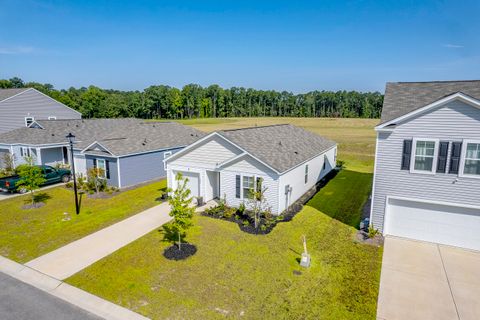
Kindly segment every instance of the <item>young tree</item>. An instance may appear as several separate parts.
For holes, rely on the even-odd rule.
[[[89,185],[94,188],[97,194],[105,187],[106,181],[103,177],[105,176],[105,171],[102,169],[97,167],[93,167],[87,170],[87,180]]]
[[[192,197],[189,196],[191,192],[187,187],[188,178],[183,178],[182,173],[177,173],[175,178],[177,182],[177,188],[174,190],[169,189],[168,191],[173,193],[169,199],[169,203],[171,208],[169,215],[174,218],[171,224],[173,230],[178,236],[178,245],[180,251],[181,249],[181,238],[184,233],[193,225],[192,220],[195,210],[195,208],[191,205],[192,201]]]
[[[4,171],[5,169],[6,174],[13,174],[14,172],[14,155],[9,153],[5,153],[3,157]]]
[[[247,202],[247,206],[250,210],[254,218],[254,224],[256,230],[259,225],[261,214],[268,208],[268,204],[264,195],[266,190],[262,185],[262,179],[258,177],[256,184],[256,188],[250,189],[250,193],[249,198]]]
[[[18,188],[22,188],[28,192],[30,192],[31,196],[32,206],[34,206],[35,202],[34,191],[38,189],[46,181],[43,175],[42,171],[40,167],[34,165],[34,161],[32,157],[25,157],[26,164],[21,165],[17,168],[17,172],[20,178],[16,185]]]

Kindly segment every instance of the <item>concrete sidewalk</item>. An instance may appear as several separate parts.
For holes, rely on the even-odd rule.
[[[24,265],[50,276],[56,279],[63,280],[110,254],[150,232],[171,220],[169,213],[170,209],[169,204],[165,202],[101,230],[28,262]]]

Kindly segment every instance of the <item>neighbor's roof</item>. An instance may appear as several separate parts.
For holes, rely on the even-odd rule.
[[[428,105],[445,97],[460,92],[477,99],[480,99],[480,80],[471,80],[469,81],[446,81],[424,82],[395,82],[387,83],[385,93],[381,119],[381,124],[385,123]]]
[[[218,131],[217,133],[226,138],[246,151],[255,157],[279,172],[284,172],[326,151],[336,145],[335,142],[323,137],[295,126],[288,124],[277,125]]]
[[[10,88],[8,89],[0,89],[0,102],[15,95],[28,90],[32,88]]]
[[[110,151],[113,155],[118,156],[184,146],[192,143],[205,135],[202,131],[173,122],[150,122],[139,119],[127,118],[123,119],[100,119],[66,120],[43,120],[35,121],[43,128],[21,128],[0,134],[0,143],[38,145],[47,144],[66,143],[66,135],[71,131],[76,137],[76,142],[75,148],[83,150],[95,142],[99,143]],[[97,152],[92,150],[87,153]]]

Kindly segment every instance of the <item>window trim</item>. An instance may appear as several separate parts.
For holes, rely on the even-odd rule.
[[[103,176],[98,175],[98,171],[97,173],[97,177],[104,179],[107,179],[107,168],[106,159],[101,158],[97,158],[96,161],[96,168],[105,170]],[[100,162],[103,162],[104,166],[102,169],[99,165]]]
[[[241,199],[245,200],[249,200],[253,199],[253,197],[251,198],[245,197],[244,190],[245,189],[244,184],[244,177],[252,178],[253,180],[253,189],[255,193],[256,183],[256,176],[254,175],[241,175]]]
[[[480,179],[480,175],[469,174],[465,174],[464,171],[466,159],[466,154],[469,142],[471,144],[480,144],[480,140],[468,139],[464,139],[462,142],[462,149],[461,151],[459,172],[458,173],[459,177],[471,178],[476,179]]]
[[[28,127],[33,123],[35,122],[35,118],[32,116],[28,116],[24,118],[25,122],[25,126]],[[26,119],[31,119],[31,123],[29,124],[28,125],[28,120]]]
[[[435,175],[437,167],[438,161],[439,144],[440,140],[439,139],[425,138],[413,138],[412,141],[412,149],[410,161],[410,173],[414,173],[425,174]],[[416,149],[416,145],[418,141],[425,142],[433,142],[435,143],[434,152],[431,171],[420,170],[416,170],[415,167]]]

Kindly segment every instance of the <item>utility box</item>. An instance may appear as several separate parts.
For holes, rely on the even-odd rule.
[[[300,261],[300,265],[303,267],[309,267],[310,265],[311,259],[309,254],[307,253],[302,253],[301,259]]]

